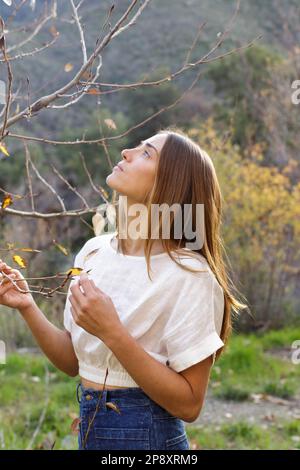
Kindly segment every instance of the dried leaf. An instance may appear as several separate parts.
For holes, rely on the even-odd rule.
[[[58,243],[57,243],[54,239],[53,242],[58,249],[66,256],[70,255],[69,254],[68,250],[62,245]]]
[[[102,92],[95,88],[92,88],[88,90],[87,89],[86,94],[97,95],[101,95],[102,93]]]
[[[74,419],[73,420],[71,424],[71,431],[73,435],[77,435],[79,431],[79,425],[81,421],[81,418],[77,417]]]
[[[64,69],[65,72],[69,72],[72,71],[73,67],[74,69],[74,65],[70,63],[66,63],[68,64],[65,64]]]
[[[106,190],[100,186],[99,187],[99,188],[101,192],[105,199],[108,199],[109,197],[109,196]],[[100,206],[100,209],[103,205],[104,206],[106,207],[106,204],[104,204]]]
[[[83,78],[89,80],[91,77],[92,76],[91,71],[86,70],[81,76]]]
[[[108,118],[109,119],[105,119],[104,121],[108,128],[113,129],[117,129],[117,127],[115,123],[112,119]]]
[[[26,261],[25,260],[25,259],[18,255],[13,255],[13,259],[20,267],[25,268],[27,265]]]
[[[119,408],[115,403],[111,402],[107,402],[106,405],[108,407],[114,410],[115,411],[119,414],[121,414],[121,412]]]
[[[53,37],[57,37],[55,36],[59,35],[59,33],[54,25],[52,25],[49,29],[49,31]]]

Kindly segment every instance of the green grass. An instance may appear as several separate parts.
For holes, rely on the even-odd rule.
[[[55,440],[54,449],[77,449],[77,436],[72,435],[70,427],[73,420],[78,414],[78,404],[76,400],[76,388],[79,378],[71,378],[59,371],[42,355],[22,355],[14,353],[9,354],[5,365],[0,365],[0,448],[11,449],[26,449],[36,429],[46,401],[45,376],[47,366],[49,379],[48,389],[50,398],[43,423],[32,447],[36,449],[41,448],[50,448]],[[265,393],[288,399],[293,398],[300,393],[300,366],[276,356],[268,354],[268,349],[289,348],[294,340],[300,338],[300,329],[285,329],[280,331],[270,332],[260,336],[250,335],[234,335],[231,339],[227,350],[212,369],[209,387],[214,396],[225,400],[246,401],[252,393]],[[291,418],[286,420],[278,419],[261,424],[236,420],[232,419],[230,423],[201,425],[201,416],[199,425],[189,424],[186,428],[191,445],[198,449],[283,449],[300,448],[299,438],[300,434],[300,419]]]
[[[299,440],[300,432],[300,425],[299,420],[289,422],[281,420],[269,425],[262,425],[252,424],[242,420],[229,424],[225,424],[221,425],[192,427],[187,429],[191,449],[201,449],[205,450],[220,449],[230,450],[230,449],[253,450],[260,450],[264,449],[271,450],[283,450],[300,449],[300,444]]]
[[[77,436],[72,435],[70,427],[73,420],[78,414],[78,408],[76,398],[76,386],[79,378],[71,378],[59,371],[43,356],[9,354],[6,365],[0,365],[0,380],[1,384],[0,391],[0,448],[11,449],[25,449],[29,443],[37,426],[46,403],[45,373],[47,365],[49,376],[49,400],[41,430],[33,444],[33,448],[50,448],[55,440],[54,449],[77,449]]]
[[[279,331],[273,331],[269,332],[264,335],[233,335],[229,343],[227,350],[220,358],[212,369],[211,378],[212,391],[214,396],[228,400],[233,400],[240,401],[247,400],[252,393],[265,393],[277,396],[283,398],[292,398],[299,392],[300,376],[300,366],[293,364],[291,360],[286,360],[280,357],[268,354],[268,350],[276,351],[276,348],[290,350],[289,358],[291,358],[292,351],[291,346],[294,341],[300,338],[300,329],[285,328]]]

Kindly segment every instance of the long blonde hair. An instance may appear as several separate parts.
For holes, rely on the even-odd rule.
[[[216,352],[216,361],[222,353],[232,331],[232,317],[248,306],[240,301],[234,291],[238,292],[230,277],[224,260],[227,256],[220,233],[222,221],[222,195],[213,163],[208,154],[197,144],[178,128],[168,128],[159,130],[158,134],[167,134],[166,140],[161,150],[156,171],[154,184],[150,192],[146,194],[144,202],[148,211],[148,236],[145,240],[145,253],[148,275],[151,281],[150,268],[151,249],[154,242],[151,238],[151,209],[153,203],[159,205],[165,203],[169,206],[179,204],[183,211],[185,203],[192,208],[191,213],[193,230],[197,230],[196,223],[196,204],[204,204],[204,215],[205,235],[202,247],[198,250],[189,250],[191,255],[198,253],[204,257],[224,292],[224,311],[223,322],[220,336],[225,345]],[[188,255],[185,245],[187,241],[183,235],[179,241],[172,237],[172,230],[174,230],[174,216],[170,221],[170,239],[162,238],[162,218],[160,214],[158,231],[160,239],[164,249],[173,261],[183,269],[193,272],[199,272],[178,262],[171,252]],[[119,238],[121,223],[117,214],[116,222],[117,230],[117,250],[124,253],[124,239]],[[122,203],[122,198],[120,194],[118,202]]]

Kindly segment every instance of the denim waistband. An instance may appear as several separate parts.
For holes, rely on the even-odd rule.
[[[102,390],[96,390],[92,388],[86,388],[79,382],[76,389],[77,399],[83,414],[88,410],[94,410],[97,406],[102,409],[106,409],[106,403],[111,401],[122,408],[134,408],[148,406],[151,411],[153,418],[165,419],[166,418],[174,418],[181,422],[181,419],[174,416],[147,395],[142,388],[138,387],[114,389],[110,390],[106,389]],[[79,390],[81,396],[79,399]]]
[[[98,401],[101,398],[105,403],[111,399],[127,399],[145,403],[149,402],[153,402],[151,398],[139,387],[131,387],[127,388],[113,389],[96,390],[92,388],[86,388],[79,382],[76,389],[77,400],[79,404],[83,399],[85,403],[86,402],[92,402],[96,400]],[[80,398],[78,397],[80,393]]]

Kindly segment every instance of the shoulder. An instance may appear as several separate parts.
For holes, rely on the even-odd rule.
[[[179,262],[187,268],[190,268],[198,272],[187,271],[176,264],[176,271],[181,273],[178,276],[182,283],[182,288],[187,290],[192,293],[193,291],[201,298],[201,293],[206,296],[210,296],[211,300],[213,300],[216,306],[219,306],[222,312],[224,305],[224,293],[223,289],[218,281],[216,276],[210,267],[208,262],[204,256],[198,253],[193,252],[191,255],[180,257]]]
[[[175,255],[175,259],[179,264],[173,262],[174,268],[177,272],[182,281],[191,282],[199,285],[199,279],[204,282],[208,282],[214,276],[205,257],[200,254],[195,252],[191,252],[191,250],[184,250],[184,252]]]

